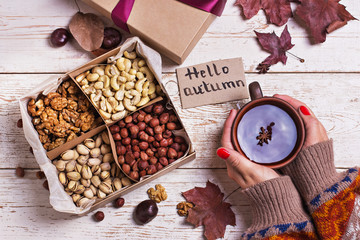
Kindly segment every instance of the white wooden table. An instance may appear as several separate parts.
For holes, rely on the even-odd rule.
[[[20,116],[17,99],[42,81],[53,75],[59,75],[85,63],[91,59],[92,55],[84,51],[72,40],[62,48],[51,48],[48,39],[54,29],[67,26],[72,16],[77,10],[74,0],[37,0],[29,1],[15,0],[9,1],[1,0],[0,5],[0,194],[0,239],[86,239],[103,239],[107,238],[128,239],[203,239],[203,227],[195,229],[176,213],[176,204],[184,200],[180,193],[196,186],[204,186],[208,179],[217,184],[226,195],[238,187],[227,175],[224,162],[217,157],[215,151],[218,147],[223,123],[230,109],[236,107],[236,102],[204,106],[185,110],[181,109],[174,68],[179,67],[167,59],[163,59],[163,81],[183,120],[197,151],[197,159],[192,162],[125,196],[126,204],[122,209],[115,209],[110,203],[101,210],[105,213],[104,221],[97,223],[92,220],[92,213],[82,217],[56,212],[48,202],[49,192],[42,187],[43,180],[38,180],[35,176],[38,166],[23,135],[22,129],[16,127],[16,123]],[[275,31],[279,35],[283,29],[267,24],[263,12],[250,20],[245,21],[240,15],[240,8],[233,6],[234,0],[229,0],[223,15],[213,23],[182,66],[186,66],[213,60],[243,56],[247,82],[259,81],[266,96],[280,93],[287,94],[307,103],[323,123],[330,137],[334,139],[336,165],[339,170],[346,169],[360,163],[359,147],[360,125],[360,25],[358,21],[352,21],[346,26],[328,35],[325,43],[318,45],[311,45],[306,31],[291,19],[288,25],[295,47],[290,51],[305,59],[305,64],[290,56],[287,65],[278,64],[272,67],[270,73],[263,75],[256,74],[255,68],[268,54],[261,49],[255,38],[254,30],[265,32]],[[159,214],[153,221],[144,226],[139,226],[134,223],[132,213],[136,205],[147,198],[146,190],[158,183],[164,184],[169,196],[168,200],[159,205]],[[248,202],[238,190],[228,199],[236,216],[236,226],[226,228],[225,239],[237,239],[251,223],[251,214]],[[352,0],[341,1],[356,18],[360,18],[360,2]],[[26,168],[26,174],[24,178],[15,177],[15,169],[18,165]],[[82,12],[96,12],[79,1]],[[109,21],[105,20],[107,26],[112,26]]]

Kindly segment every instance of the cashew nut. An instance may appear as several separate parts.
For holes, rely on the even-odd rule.
[[[114,112],[116,111],[116,107],[117,107],[119,103],[118,102],[114,97],[109,97],[107,100],[109,104],[110,104],[112,109],[113,109],[113,113]]]
[[[100,109],[104,111],[108,111],[107,110],[106,100],[105,97],[102,96],[100,102]]]
[[[149,94],[150,95],[154,93],[155,93],[156,89],[156,86],[154,82],[150,82],[149,87],[148,95]]]
[[[135,80],[136,76],[135,75],[131,75],[128,73],[124,71],[122,71],[121,74],[121,76],[125,77],[127,80],[127,81],[131,81]]]
[[[124,62],[125,58],[122,57],[118,59],[117,58],[116,65],[120,71],[124,71],[125,70],[125,66]]]
[[[90,86],[86,88],[85,87],[84,91],[87,95],[94,94],[96,93],[96,89],[92,86]]]
[[[80,84],[81,86],[88,85],[88,80],[86,79],[84,79],[80,81]]]
[[[99,112],[102,117],[106,120],[110,119],[112,115],[111,114],[106,112],[101,109],[99,109]]]
[[[131,99],[130,99],[126,97],[127,98],[124,98],[123,102],[124,106],[127,110],[132,111],[130,112],[136,111],[137,107],[132,105],[131,103]]]
[[[119,76],[117,75],[116,75],[112,77],[111,80],[110,84],[112,88],[116,91],[118,91],[120,87],[117,81],[117,80]]]
[[[141,59],[138,63],[138,66],[141,67],[145,66],[146,64],[145,60]]]
[[[144,98],[143,96],[136,106],[139,107],[140,107],[148,103],[150,100],[149,96],[145,96]]]
[[[146,81],[143,86],[142,96],[144,97],[149,95],[149,94],[148,91],[149,93],[149,88],[150,82],[148,81]]]
[[[107,89],[103,89],[103,95],[106,97],[110,97],[114,95],[114,91],[113,93],[109,88],[105,88]]]
[[[150,69],[147,67],[142,67],[138,70],[143,73],[144,73],[146,78],[150,81],[153,81],[154,80],[154,76]]]
[[[94,88],[98,90],[99,89],[103,89],[104,85],[104,83],[100,81],[99,81],[94,84]]]
[[[135,58],[132,64],[132,68],[136,70],[137,72],[139,68],[138,63],[140,60],[140,58],[136,58],[136,60]]]
[[[88,74],[86,78],[87,78],[88,81],[93,82],[97,81],[99,77],[99,74],[95,73],[92,73]]]
[[[127,111],[125,110],[123,110],[114,114],[113,113],[111,117],[113,121],[116,121],[123,118],[127,115]]]
[[[100,77],[99,80],[99,82],[101,77],[104,83],[104,86],[102,87],[107,88],[111,87],[110,86],[110,78],[106,75],[104,75]]]
[[[152,93],[154,94],[150,94],[149,96],[151,100],[156,98],[157,97],[156,93]]]
[[[125,92],[125,84],[123,84],[119,87],[121,88],[115,93],[115,99],[119,101],[123,100]]]
[[[102,68],[104,67],[97,66],[92,69],[92,73],[96,73],[100,76],[104,75],[105,73],[104,69]]]
[[[127,81],[127,79],[125,77],[121,76],[119,76],[118,79],[121,83],[126,83]]]
[[[125,109],[125,108],[122,101],[119,101],[118,105],[116,106],[114,110],[117,112],[122,111]]]
[[[114,75],[119,75],[120,73],[119,69],[114,65],[107,65],[105,69],[105,74],[110,77],[112,77]]]
[[[137,78],[140,79],[145,78],[144,74],[141,72],[137,72],[136,75]]]
[[[109,103],[107,99],[105,99],[105,101],[106,107],[108,112],[111,113],[113,112],[113,108],[110,103]]]
[[[82,81],[85,77],[85,73],[81,73],[80,75],[76,76],[75,80],[78,82]]]
[[[130,94],[133,95],[133,99],[132,97],[131,102],[132,105],[136,105],[140,102],[141,98],[141,96],[140,92],[136,91],[138,90],[133,89],[131,91],[130,89]]]
[[[133,98],[133,95],[129,92],[131,91],[126,91],[124,95],[125,95],[126,98],[131,99]]]
[[[133,82],[126,82],[125,85],[125,89],[128,90],[133,89],[135,85],[135,83]]]
[[[140,93],[142,92],[143,88],[143,86],[145,82],[145,81],[148,79],[144,78],[139,80],[135,83],[135,89]]]
[[[132,60],[136,58],[137,56],[136,52],[134,51],[129,53],[128,51],[124,51],[124,53],[123,53],[125,57]]]

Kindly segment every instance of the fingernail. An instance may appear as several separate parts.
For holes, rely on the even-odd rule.
[[[230,154],[227,150],[223,148],[219,148],[217,151],[217,155],[221,158],[223,159],[227,159],[230,155]]]
[[[301,105],[300,110],[304,115],[311,115],[310,111],[304,106],[302,106]]]

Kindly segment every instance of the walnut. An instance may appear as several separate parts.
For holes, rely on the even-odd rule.
[[[68,122],[71,123],[75,124],[77,119],[78,119],[80,114],[77,112],[73,110],[65,109],[63,109],[61,113],[63,119]]]
[[[64,144],[66,141],[64,138],[57,138],[54,142],[50,143],[48,149],[49,151],[58,147]]]
[[[55,110],[58,110],[59,111],[66,107],[68,103],[66,98],[62,97],[55,97],[57,98],[53,98],[50,103],[51,107]]]
[[[89,112],[83,112],[85,113],[81,113],[79,118],[76,120],[75,125],[76,127],[80,127],[82,131],[86,131],[90,129],[92,125],[93,121],[94,123],[95,118],[94,114]]]
[[[188,215],[188,211],[189,209],[194,207],[194,205],[192,203],[188,202],[181,202],[177,204],[177,209],[178,209],[177,213],[181,216],[186,216]]]
[[[67,102],[67,107],[68,109],[76,111],[78,107],[78,105],[76,101],[72,99],[69,99],[68,97]]]
[[[158,185],[155,185],[156,190],[153,188],[149,188],[147,192],[150,199],[156,201],[158,203],[167,199],[167,194],[164,187],[160,184],[156,184]]]
[[[44,99],[44,104],[47,106],[49,106],[51,101],[52,101],[52,99],[59,97],[60,97],[62,96],[58,93],[56,92],[52,92],[48,94]]]
[[[43,112],[44,108],[44,101],[41,99],[40,99],[37,101],[34,100],[36,99],[31,99],[28,104],[28,111],[32,117],[39,116]]]

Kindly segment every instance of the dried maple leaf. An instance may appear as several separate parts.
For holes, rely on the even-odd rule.
[[[314,38],[315,43],[323,43],[326,39],[326,34],[331,32],[347,24],[347,21],[356,19],[347,11],[343,5],[339,4],[339,0],[300,0],[301,4],[297,8],[295,13],[305,22],[310,29],[311,34]]]
[[[206,238],[210,240],[219,238],[224,237],[226,226],[229,225],[236,226],[235,215],[231,209],[231,204],[227,203],[223,201],[224,194],[220,190],[218,186],[208,181],[205,188],[196,187],[183,193],[182,194],[188,202],[192,202],[196,207],[189,209],[188,214],[187,221],[197,227],[204,224],[205,230],[205,234]]]
[[[96,50],[100,48],[102,44],[104,35],[104,25],[101,19],[97,15],[90,13],[86,13],[78,12],[72,18],[69,25],[69,29],[71,33],[81,47],[87,51],[92,51]]]
[[[280,60],[285,65],[287,60],[286,51],[290,49],[294,46],[291,42],[291,37],[286,26],[283,31],[280,38],[273,32],[274,33],[260,33],[255,31],[261,46],[263,47],[263,49],[271,53],[271,55],[265,59],[262,63],[263,64],[273,65],[279,62]]]
[[[269,22],[274,24],[280,26],[284,25],[292,15],[291,7],[289,0],[237,0],[235,5],[239,5],[242,7],[244,15],[248,19],[249,19],[256,15],[261,8],[265,11],[267,17]]]

